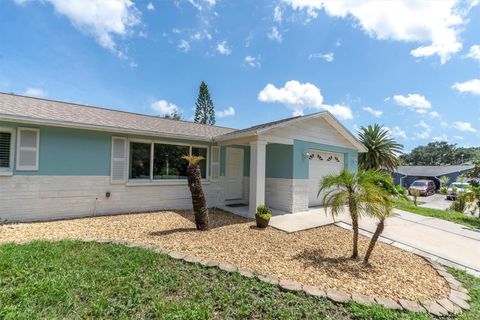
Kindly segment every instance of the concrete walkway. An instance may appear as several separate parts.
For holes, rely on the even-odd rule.
[[[394,215],[387,219],[385,228],[381,240],[397,247],[432,259],[442,264],[458,268],[480,277],[480,231],[444,220],[422,216],[395,209]],[[287,232],[295,232],[334,223],[340,227],[351,229],[351,221],[346,211],[333,220],[330,214],[326,214],[324,208],[317,208],[304,212],[271,217],[270,225]],[[360,222],[361,233],[369,237],[375,230],[377,221],[368,217],[363,217]]]

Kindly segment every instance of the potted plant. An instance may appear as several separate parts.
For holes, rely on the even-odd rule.
[[[262,204],[257,207],[256,215],[256,224],[258,228],[266,228],[272,215],[272,211],[266,206]]]

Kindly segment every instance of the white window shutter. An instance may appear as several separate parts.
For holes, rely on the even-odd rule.
[[[39,168],[39,151],[40,131],[39,129],[25,128],[18,128],[17,152],[17,156],[16,169],[20,171],[37,171]]]
[[[217,180],[219,179],[220,171],[220,147],[216,146],[211,147],[211,179],[213,180]]]
[[[112,144],[111,167],[111,184],[121,184],[125,183],[126,178],[127,154],[127,148],[126,138],[118,137],[112,137]]]

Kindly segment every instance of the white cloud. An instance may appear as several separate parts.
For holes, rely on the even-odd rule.
[[[261,67],[260,58],[261,57],[247,56],[244,59],[245,63],[249,66],[253,68],[259,68]]]
[[[202,32],[197,31],[192,35],[190,37],[191,40],[198,41],[205,39],[211,40],[212,38],[211,34],[210,33],[206,31],[202,31]]]
[[[322,107],[323,109],[328,111],[336,117],[342,120],[348,120],[353,119],[353,115],[352,111],[348,106],[337,104],[332,105],[328,105],[324,104]]]
[[[165,100],[159,100],[152,103],[151,106],[152,109],[161,115],[169,115],[173,113],[174,112],[181,113],[181,112],[180,108],[176,105]]]
[[[363,107],[362,109],[367,112],[371,114],[375,117],[378,118],[382,116],[383,112],[384,111],[378,110],[376,110],[370,107]]]
[[[221,41],[223,42],[218,43],[216,49],[219,53],[223,55],[227,55],[231,54],[232,51],[231,50],[228,46],[227,42],[225,41]]]
[[[452,137],[454,138],[453,139],[457,140],[461,140],[465,139],[461,136],[456,135]]]
[[[267,35],[270,40],[273,40],[278,42],[281,43],[283,39],[282,34],[281,34],[276,26],[273,26],[270,31]]]
[[[184,39],[181,39],[177,47],[179,49],[184,52],[188,52],[190,50],[190,46],[189,42]]]
[[[408,107],[417,112],[418,113],[426,113],[428,109],[432,108],[431,107],[431,103],[422,95],[418,94],[409,94],[405,96],[403,95],[397,95],[393,96],[394,101],[399,105]]]
[[[422,129],[420,132],[415,133],[415,137],[419,139],[428,139],[430,136],[432,130],[431,126],[426,123],[426,122],[422,120],[422,121],[415,126]]]
[[[476,95],[480,95],[480,79],[471,79],[471,80],[461,83],[457,82],[452,85],[452,88],[457,90],[462,93],[471,93]]]
[[[390,136],[394,137],[395,138],[400,138],[407,139],[407,137],[406,132],[399,127],[397,126],[395,126],[391,128],[387,127],[384,128],[389,132]]]
[[[28,2],[38,1],[42,3],[48,2],[53,6],[56,12],[67,17],[75,28],[94,37],[101,46],[110,50],[122,59],[126,58],[125,54],[116,47],[115,36],[125,37],[132,34],[132,28],[141,24],[140,13],[132,0],[85,0],[81,1],[75,0],[31,0]],[[24,4],[28,1],[22,0],[23,1],[16,0],[16,4]]]
[[[301,83],[295,80],[285,82],[285,86],[278,88],[270,83],[259,93],[258,98],[259,101],[272,103],[279,103],[283,104],[293,111],[293,116],[303,115],[304,111],[308,109],[319,110],[327,110],[340,119],[352,119],[353,115],[351,109],[346,106],[338,104],[332,105],[323,104],[323,97],[319,88],[310,83]]]
[[[216,4],[216,0],[206,0],[200,1],[192,0],[188,0],[189,3],[198,10],[201,11],[205,8],[201,3],[203,3],[208,7],[212,7]]]
[[[37,97],[41,98],[44,97],[48,96],[47,92],[43,89],[39,88],[35,88],[29,87],[31,88],[27,88],[23,94],[23,95]]]
[[[471,58],[480,61],[480,45],[472,45],[469,50],[469,53],[467,55],[468,58]]]
[[[233,116],[235,115],[235,109],[233,107],[229,107],[225,109],[220,111],[216,112],[216,114],[218,117],[219,118],[223,118]]]
[[[476,129],[472,127],[471,123],[467,122],[464,122],[458,121],[453,123],[453,128],[454,128],[461,131],[468,132],[474,132],[478,131]]]
[[[462,44],[459,39],[459,32],[467,21],[466,16],[472,7],[478,3],[470,1],[467,6],[462,0],[428,1],[369,1],[349,0],[341,1],[319,0],[283,0],[295,10],[306,10],[309,19],[318,17],[318,11],[323,9],[327,14],[334,17],[347,18],[353,17],[358,24],[370,37],[382,40],[393,40],[418,43],[422,45],[409,53],[415,57],[423,57],[438,55],[444,64],[452,55],[462,49]]]
[[[280,6],[276,5],[278,6],[275,6],[273,15],[274,19],[275,22],[280,23],[282,22],[282,12]]]
[[[438,142],[442,141],[446,141],[448,142],[449,140],[447,135],[443,133],[444,134],[439,135],[441,136],[436,136],[432,138],[433,141]]]
[[[328,62],[332,62],[334,59],[334,54],[333,52],[329,52],[324,54],[322,53],[313,53],[309,55],[309,59],[323,59]]]
[[[431,118],[436,118],[440,117],[440,114],[436,111],[431,111],[429,114]]]
[[[147,10],[151,11],[155,10],[155,8],[152,2],[149,2],[147,5]]]

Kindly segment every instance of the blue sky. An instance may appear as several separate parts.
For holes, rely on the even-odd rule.
[[[480,7],[478,0],[410,1],[369,2],[365,1],[283,0],[272,1],[182,0],[84,0],[1,0],[0,8],[0,91],[24,94],[150,114],[158,114],[179,108],[186,119],[191,119],[199,84],[203,79],[209,86],[217,112],[217,124],[238,128],[300,114],[329,110],[337,116],[345,126],[354,131],[360,126],[378,122],[389,128],[392,135],[409,149],[436,140],[445,140],[467,146],[478,146],[480,111]]]

